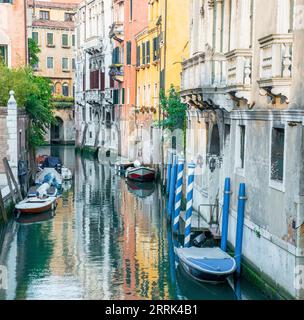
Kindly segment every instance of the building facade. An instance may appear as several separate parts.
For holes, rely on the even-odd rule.
[[[111,0],[99,1],[83,1],[78,8],[77,17],[77,37],[76,70],[76,76],[75,80],[76,88],[76,144],[80,147],[88,147],[103,150],[117,152],[118,148],[118,136],[115,124],[115,109],[113,103],[113,96],[114,84],[109,73],[112,60],[113,43],[109,36],[110,31],[113,23],[113,8]]]
[[[38,45],[40,50],[39,57],[39,62],[34,68],[35,74],[45,77],[51,80],[51,85],[53,96],[53,102],[55,109],[56,124],[52,125],[45,138],[48,143],[74,143],[75,139],[74,116],[74,96],[75,92],[74,83],[75,61],[75,48],[76,42],[74,17],[77,9],[77,3],[52,2],[36,1],[28,1],[28,34]]]
[[[304,260],[303,249],[304,214],[303,203],[303,93],[299,88],[300,78],[303,73],[300,63],[302,55],[304,27],[300,28],[302,2],[289,0],[273,1],[232,0],[228,1],[216,0],[214,1],[191,1],[190,22],[190,58],[183,62],[182,85],[182,100],[188,104],[187,159],[196,158],[199,163],[195,180],[194,205],[198,211],[200,204],[211,205],[222,204],[224,179],[230,176],[232,188],[229,223],[229,241],[234,247],[235,239],[239,183],[245,183],[247,195],[243,244],[244,259],[289,295],[298,298],[303,298],[303,290],[296,281]],[[202,212],[207,222],[210,222],[209,209]],[[261,16],[264,23],[259,22]]]
[[[26,12],[25,1],[21,0],[0,0],[0,59],[6,64],[10,67],[14,67],[23,66],[27,64],[27,40],[26,17]],[[18,24],[18,32],[16,32],[16,27]]]
[[[124,64],[123,68],[124,78],[123,82],[124,94],[124,103],[121,104],[120,119],[121,141],[122,139],[121,148],[121,155],[134,160],[137,156],[136,148],[137,142],[137,116],[136,105],[137,101],[136,97],[137,93],[136,79],[137,75],[136,64],[137,56],[135,36],[148,26],[148,2],[139,0],[124,0],[124,45],[123,43],[124,50]]]

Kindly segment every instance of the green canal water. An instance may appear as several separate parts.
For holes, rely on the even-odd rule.
[[[170,228],[167,224],[163,198],[159,185],[152,185],[138,190],[136,185],[128,185],[125,180],[115,175],[113,167],[93,160],[76,156],[73,147],[46,147],[38,151],[39,154],[50,154],[61,157],[64,164],[73,170],[74,178],[70,184],[65,185],[65,190],[59,201],[55,216],[49,213],[37,216],[27,216],[0,228],[0,265],[7,267],[7,289],[0,289],[0,299],[204,299],[209,300],[219,299],[240,300],[267,299],[256,286],[244,279],[236,285],[231,281],[221,285],[212,285],[200,284],[188,277],[180,267],[176,267]]]

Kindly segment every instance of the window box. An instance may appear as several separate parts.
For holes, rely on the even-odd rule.
[[[53,44],[47,44],[47,47],[50,48],[55,48],[55,45]]]
[[[62,45],[62,48],[66,49],[70,49],[70,46],[66,45]]]

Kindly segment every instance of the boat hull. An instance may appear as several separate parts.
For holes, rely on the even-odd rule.
[[[51,198],[46,200],[41,200],[37,198],[33,199],[26,199],[17,204],[15,208],[19,213],[24,214],[38,214],[53,210],[56,208],[57,199],[54,197]]]
[[[150,168],[142,167],[138,168],[136,168],[127,170],[126,175],[126,176],[128,179],[140,182],[147,182],[154,181],[155,179],[155,170]]]

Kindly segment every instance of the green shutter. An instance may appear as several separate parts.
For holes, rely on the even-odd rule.
[[[140,46],[137,46],[136,61],[136,65],[139,66],[140,66]]]
[[[124,104],[125,102],[125,88],[122,88],[122,95],[121,100],[121,104]]]
[[[127,65],[131,65],[131,41],[128,41],[127,44]]]
[[[146,64],[146,52],[145,43],[142,43],[142,63],[143,65]]]
[[[146,44],[146,63],[150,63],[150,41],[147,41]]]

